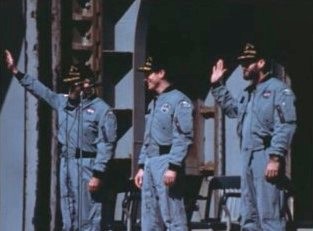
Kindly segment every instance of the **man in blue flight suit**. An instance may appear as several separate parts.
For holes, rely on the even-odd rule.
[[[91,71],[88,74],[87,67],[81,66],[80,67],[72,66],[70,70],[69,75],[65,80],[71,84],[70,88],[69,95],[59,94],[55,93],[45,86],[36,78],[18,71],[13,58],[9,51],[5,51],[5,60],[7,68],[19,81],[22,86],[36,97],[45,101],[57,112],[58,118],[58,140],[61,145],[60,172],[60,195],[63,230],[68,231],[78,230],[101,231],[101,222],[102,204],[100,192],[107,167],[107,165],[113,154],[113,147],[116,136],[116,119],[110,107],[102,100],[96,96],[96,90]]]
[[[139,158],[139,169],[135,177],[135,183],[138,188],[142,188],[141,227],[143,231],[157,231],[166,229],[172,231],[182,231],[187,230],[187,223],[182,194],[182,183],[183,163],[189,146],[192,142],[193,134],[193,107],[189,98],[181,92],[175,89],[170,83],[167,78],[166,65],[158,60],[148,57],[144,65],[137,70],[144,72],[146,77],[145,80],[148,90],[157,94],[149,104],[146,119],[144,139]]]
[[[283,82],[272,75],[271,70],[272,61],[263,54],[263,56],[253,43],[247,43],[244,48],[238,59],[242,68],[244,79],[252,82],[242,93],[238,100],[234,99],[221,80],[225,70],[223,60],[219,60],[213,68],[211,78],[212,88],[212,93],[218,103],[222,108],[226,115],[232,118],[238,118],[237,132],[240,138],[242,165],[241,183],[242,197],[241,216],[242,230],[247,230],[280,231],[285,230],[285,222],[283,208],[283,192],[281,185],[284,176],[285,158],[288,152],[296,126],[295,96],[291,89]]]

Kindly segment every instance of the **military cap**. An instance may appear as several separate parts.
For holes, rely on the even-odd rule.
[[[96,82],[96,80],[94,74],[90,68],[91,67],[89,67],[82,63],[78,63],[80,64],[73,64],[70,66],[68,71],[64,79],[63,80],[64,83],[73,84],[81,83],[84,79],[89,79],[94,85]]]
[[[246,43],[243,48],[243,49],[237,58],[238,61],[240,62],[251,61],[249,60],[253,61],[260,57],[260,54],[256,47],[256,45],[251,43]]]
[[[141,72],[145,72],[147,73],[157,71],[163,68],[167,68],[166,67],[165,63],[161,62],[161,60],[157,58],[150,56],[149,55],[146,59],[144,64],[137,69],[137,70]]]

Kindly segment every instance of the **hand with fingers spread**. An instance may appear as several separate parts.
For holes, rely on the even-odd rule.
[[[225,73],[227,69],[225,68],[224,67],[224,61],[221,59],[220,58],[214,66],[213,66],[212,70],[211,79],[211,83],[214,83],[222,79],[224,73]]]
[[[10,71],[11,74],[16,75],[18,72],[18,70],[16,66],[15,61],[10,51],[6,50],[5,49],[4,57],[5,65],[8,71]]]

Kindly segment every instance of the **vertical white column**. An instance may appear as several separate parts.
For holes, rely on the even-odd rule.
[[[136,22],[139,9],[140,5],[140,0],[135,0],[131,5],[125,12],[115,25],[115,44],[114,42],[116,52],[134,52],[135,37],[136,27]],[[134,76],[135,74],[133,70],[130,70],[118,83],[115,87],[115,107],[119,109],[133,109],[135,104],[134,99]],[[131,127],[121,138],[117,143],[116,150],[116,158],[130,158],[131,154],[133,151],[132,143],[133,139],[133,127]],[[127,92],[127,94],[124,93]]]
[[[38,100],[28,92],[26,93],[25,110],[25,180],[25,191],[24,198],[25,202],[24,213],[24,230],[29,231],[34,230],[34,226],[32,221],[34,216],[34,211],[36,200],[37,173],[38,157],[38,153],[39,153],[37,144],[38,140],[38,130],[37,126],[38,120]],[[25,0],[26,12],[26,24],[25,47],[25,68],[27,73],[33,76],[38,76],[38,42],[37,19],[36,17],[37,13],[37,0]]]
[[[52,85],[54,90],[58,89],[57,88],[57,82],[58,74],[61,73],[61,12],[61,5],[60,0],[53,0],[51,3],[51,13],[53,20],[51,24],[51,34],[53,35],[51,39],[52,69]],[[51,172],[50,201],[51,216],[50,225],[50,230],[56,230],[56,220],[57,210],[59,201],[59,197],[57,189],[58,179],[58,159],[59,157],[57,147],[57,133],[56,120],[57,120],[55,111],[53,111],[52,116],[52,126],[51,149],[50,153],[51,157],[51,169],[50,174]]]
[[[0,230],[23,230],[23,214],[24,200],[23,196],[24,190],[24,128],[25,124],[24,119],[24,98],[25,100],[24,91],[15,78],[10,76],[5,76],[12,79],[11,83],[10,83],[1,108],[0,115]],[[24,70],[24,50],[22,47],[20,54],[16,58],[18,64],[18,68],[22,71]]]

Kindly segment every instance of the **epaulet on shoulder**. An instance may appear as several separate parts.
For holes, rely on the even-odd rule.
[[[182,91],[175,89],[175,93],[180,97],[185,98],[187,97]]]
[[[287,83],[282,80],[278,78],[271,78],[273,79],[271,83],[271,87],[274,88],[279,91],[282,91],[284,95],[292,95],[293,93],[290,87]]]
[[[293,92],[290,90],[292,89],[286,88],[281,92],[285,95],[293,95]]]
[[[272,82],[271,84],[275,84],[273,85],[276,86],[288,87],[288,86],[285,82],[278,78],[274,77],[271,78]]]
[[[186,101],[186,98],[188,98],[184,93],[176,89],[176,90],[172,92],[175,94],[175,99],[176,103],[180,103],[182,101]]]
[[[69,95],[68,94],[64,94],[62,95],[66,98],[68,98]]]
[[[108,109],[111,109],[111,106],[108,104],[102,99],[98,97],[97,97],[95,102],[97,105],[101,105]]]

